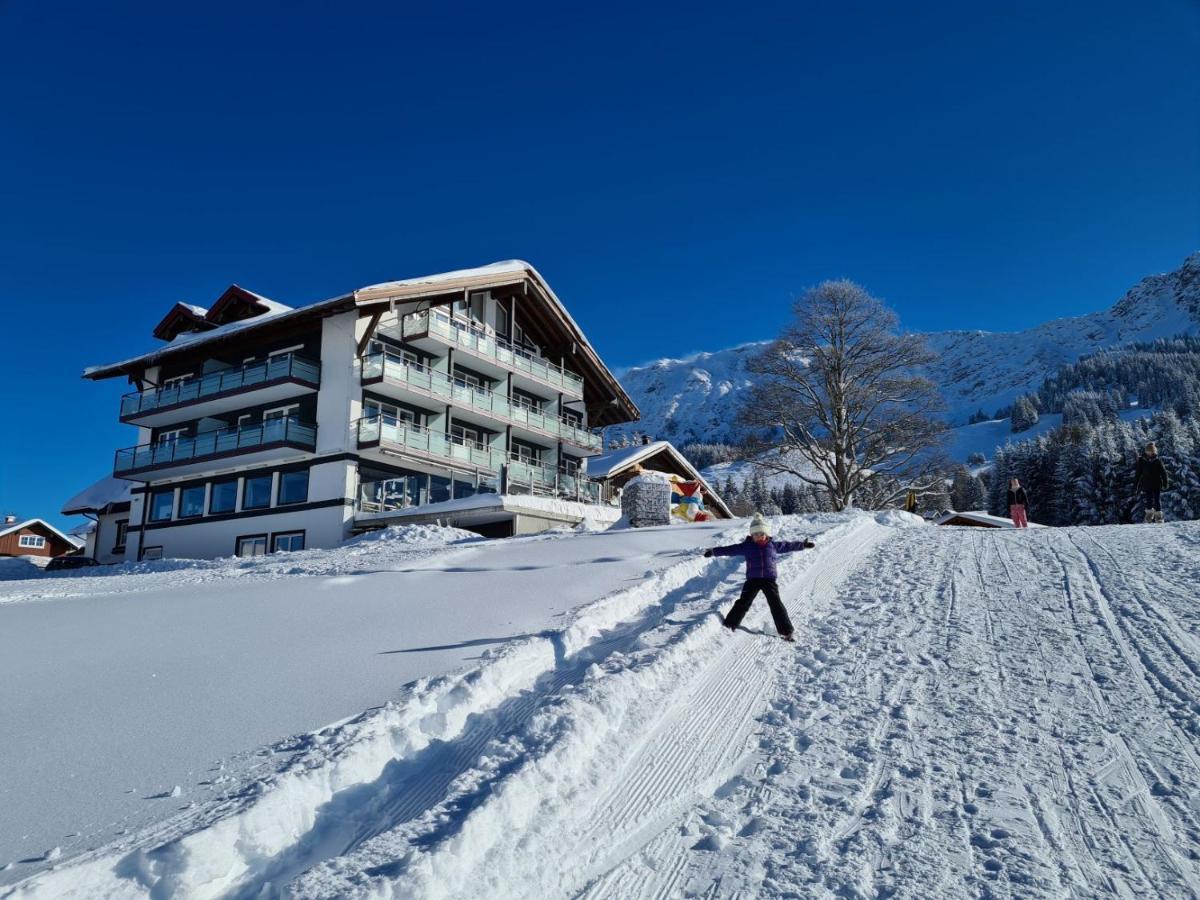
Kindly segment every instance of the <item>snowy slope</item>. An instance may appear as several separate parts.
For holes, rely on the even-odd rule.
[[[1194,726],[1200,685],[1200,616],[1194,602],[1200,524],[1002,531],[927,527],[902,514],[846,514],[777,521],[784,536],[815,535],[818,549],[781,558],[781,588],[800,638],[794,647],[773,637],[761,602],[738,633],[724,632],[715,616],[741,581],[737,561],[686,555],[628,583],[636,546],[686,534],[712,540],[719,530],[671,529],[563,537],[542,543],[550,560],[577,543],[592,567],[609,554],[628,581],[543,632],[517,637],[462,674],[419,683],[393,703],[276,748],[274,771],[224,803],[184,813],[171,827],[135,835],[22,883],[15,897],[557,897],[1014,896],[1194,896],[1200,893],[1200,743]],[[478,542],[443,570],[496,578],[495,542]],[[398,589],[412,573],[391,573]]]
[[[936,332],[925,335],[939,360],[929,372],[947,399],[951,424],[962,424],[981,407],[987,414],[1011,403],[1017,396],[1037,388],[1058,366],[1102,347],[1187,333],[1200,334],[1200,254],[1190,255],[1177,271],[1144,279],[1108,310],[1080,317],[1059,319],[1025,331],[1010,333],[971,331]],[[636,430],[681,445],[691,441],[737,441],[736,411],[754,381],[745,371],[745,363],[763,344],[748,344],[678,360],[664,360],[626,370],[620,380],[643,413],[641,422],[608,430],[611,437]]]
[[[311,550],[256,559],[166,560],[47,575],[30,566],[15,566],[0,582],[0,867],[0,884],[29,874],[47,852],[60,847],[63,859],[113,840],[117,835],[218,802],[292,753],[256,755],[253,750],[401,697],[413,681],[477,665],[480,654],[556,626],[574,608],[679,562],[679,555],[705,540],[708,527],[483,541],[470,533],[430,526],[408,526],[356,541],[334,550]]]

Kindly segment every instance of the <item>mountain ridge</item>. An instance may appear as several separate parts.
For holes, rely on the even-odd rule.
[[[1079,316],[1058,318],[1028,329],[1012,332],[961,330],[922,333],[938,360],[927,372],[946,396],[948,423],[959,426],[980,408],[989,414],[1012,403],[1019,395],[1033,391],[1061,365],[1096,351],[1133,342],[1200,333],[1200,253],[1190,254],[1176,270],[1143,278],[1107,309]],[[661,359],[625,370],[620,380],[643,413],[640,422],[608,428],[609,439],[640,433],[682,444],[693,442],[737,442],[737,413],[755,382],[746,364],[768,340],[740,344],[723,350],[697,352],[682,359]]]

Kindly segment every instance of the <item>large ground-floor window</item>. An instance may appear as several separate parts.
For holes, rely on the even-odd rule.
[[[359,503],[362,512],[379,512],[403,509],[470,496],[479,493],[496,493],[499,488],[497,476],[485,474],[478,475],[447,472],[443,475],[407,470],[384,471],[363,467],[360,471]]]

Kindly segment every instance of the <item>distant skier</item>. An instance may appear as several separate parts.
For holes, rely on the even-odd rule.
[[[1011,478],[1007,496],[1007,500],[1011,518],[1015,528],[1028,528],[1026,509],[1028,503],[1027,494],[1017,478]]]
[[[1162,523],[1164,519],[1161,509],[1161,491],[1168,487],[1168,476],[1164,465],[1157,453],[1157,447],[1153,441],[1145,446],[1144,454],[1138,458],[1136,468],[1135,491],[1140,491],[1143,495],[1146,523]]]
[[[768,526],[761,513],[756,513],[752,519],[749,536],[741,543],[704,550],[704,557],[723,556],[742,556],[746,562],[746,580],[740,596],[722,622],[726,628],[736,630],[760,591],[765,595],[777,630],[784,640],[793,641],[793,627],[778,592],[776,562],[778,554],[813,548],[814,544],[811,540],[795,541],[773,541]]]

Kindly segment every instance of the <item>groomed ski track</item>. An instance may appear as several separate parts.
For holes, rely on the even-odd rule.
[[[409,701],[320,732],[284,768],[233,803],[118,851],[104,851],[16,886],[21,897],[723,897],[1200,896],[1200,624],[1194,587],[1200,575],[1200,526],[995,531],[912,526],[903,516],[847,514],[785,521],[783,537],[816,536],[817,550],[781,557],[780,585],[798,632],[795,647],[776,639],[761,599],[738,634],[722,630],[718,617],[741,584],[740,560],[689,559],[581,610],[564,630],[509,645],[466,676],[418,685]]]

